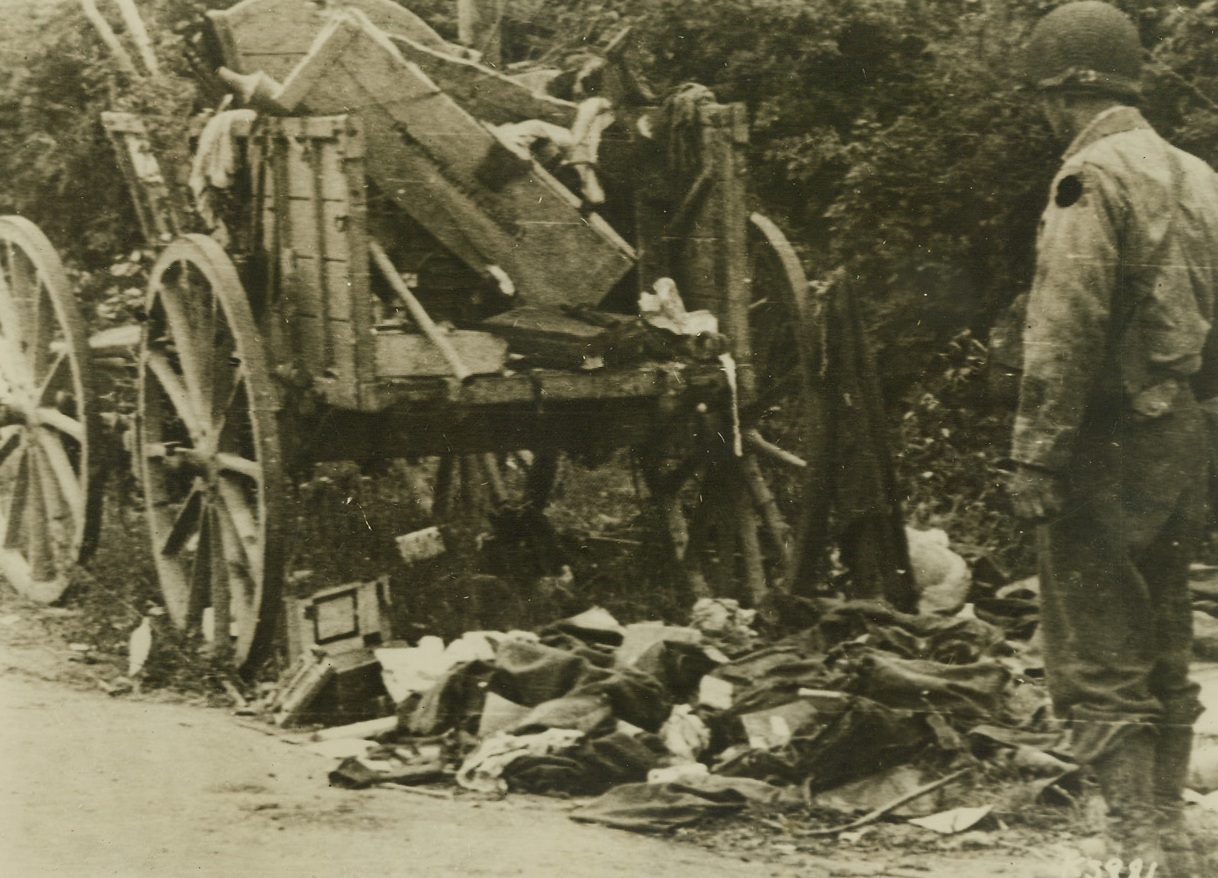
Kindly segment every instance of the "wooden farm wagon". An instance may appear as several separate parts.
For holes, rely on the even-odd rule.
[[[196,628],[210,607],[217,645],[239,669],[253,668],[272,648],[280,605],[291,476],[320,461],[441,457],[437,490],[452,496],[462,480],[490,481],[494,502],[544,505],[560,452],[593,457],[618,448],[634,448],[678,563],[696,589],[760,591],[797,576],[801,559],[825,547],[808,544],[805,495],[826,457],[815,394],[821,351],[804,271],[777,227],[747,206],[745,112],[693,87],[655,103],[611,60],[585,70],[565,98],[481,64],[475,51],[446,42],[414,15],[389,0],[317,4],[294,0],[245,0],[209,17],[236,106],[202,119],[192,171],[203,206],[182,197],[186,172],[158,159],[141,118],[114,112],[104,118],[149,244],[157,249],[141,325],[90,337],[54,249],[32,223],[0,218],[0,370],[4,425],[0,433],[0,572],[25,594],[54,601],[97,541],[102,404],[93,386],[109,363],[135,364],[139,389],[132,444],[165,606],[176,625]],[[495,471],[500,454],[522,448],[534,460],[522,497],[512,498]],[[640,317],[642,294],[653,309]]]

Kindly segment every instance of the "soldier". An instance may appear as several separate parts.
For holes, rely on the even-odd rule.
[[[1218,177],[1204,162],[1164,142],[1133,105],[1139,98],[1142,51],[1137,29],[1125,15],[1100,0],[1084,0],[1059,7],[1038,22],[1025,49],[1026,75],[1055,134],[1067,147],[1039,228],[1035,279],[1028,303],[1010,490],[1016,514],[1038,523],[1043,637],[1049,687],[1057,714],[1067,720],[1073,757],[1093,768],[1110,811],[1110,834],[1122,842],[1115,856],[1159,862],[1160,877],[1194,875],[1193,853],[1180,816],[1194,722],[1200,712],[1197,686],[1189,681],[1192,630],[1187,571],[1202,532],[1207,459],[1205,425],[1193,390],[1210,330],[1218,281]]]

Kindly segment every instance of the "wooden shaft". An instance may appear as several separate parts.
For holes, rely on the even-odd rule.
[[[757,451],[770,457],[788,466],[799,469],[804,469],[808,468],[808,462],[802,458],[766,440],[755,427],[744,431],[743,436],[744,443]]]
[[[391,260],[377,241],[369,241],[369,250],[375,263],[408,310],[412,318],[427,337],[437,348],[457,378],[464,382],[471,377],[472,373],[461,359],[459,354],[448,339],[427,313],[425,309],[399,275]]]
[[[110,25],[98,10],[95,0],[80,0],[80,4],[87,18],[97,31],[122,71],[133,78],[139,78],[140,74],[131,56],[122,45]]]
[[[150,73],[154,76],[159,75],[159,65],[147,30],[136,6],[134,0],[116,0],[126,26],[139,51],[141,59]]]

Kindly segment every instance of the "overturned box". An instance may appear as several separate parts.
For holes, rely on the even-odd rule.
[[[388,576],[376,580],[348,583],[318,590],[306,597],[293,596],[288,598],[289,638],[289,654],[292,661],[316,647],[328,655],[337,655],[345,652],[376,647],[392,639],[390,613],[391,598]]]

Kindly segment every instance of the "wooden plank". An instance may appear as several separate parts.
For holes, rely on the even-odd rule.
[[[301,254],[315,254],[324,252],[325,259],[347,263],[351,258],[345,231],[348,215],[347,202],[323,201],[320,217],[312,199],[292,198],[288,203],[292,231],[291,248]]]
[[[715,218],[718,224],[718,275],[722,301],[718,315],[723,331],[728,337],[736,360],[740,402],[746,405],[756,397],[756,387],[749,320],[752,297],[748,248],[747,163],[745,152],[748,140],[747,111],[743,104],[710,105],[703,108],[704,154],[712,155],[719,183],[718,204]]]
[[[365,141],[361,119],[352,118],[348,122],[343,172],[348,186],[347,213],[342,231],[348,254],[346,288],[350,298],[350,318],[355,331],[352,353],[358,390],[357,405],[362,411],[375,408],[377,397],[375,385],[376,379],[375,348],[371,330],[379,317],[381,305],[371,290],[366,174],[365,169]]]
[[[434,344],[421,334],[412,332],[388,331],[374,333],[377,375],[381,378],[394,378],[431,375],[451,375],[453,370]],[[508,342],[489,333],[467,330],[454,330],[445,334],[463,363],[472,374],[491,374],[501,372],[507,361]]]
[[[152,147],[143,120],[134,114],[121,112],[103,112],[102,121],[114,148],[117,162],[129,189],[145,239],[151,244],[157,244],[177,235],[182,227],[180,212]]]
[[[226,10],[212,10],[207,13],[221,46],[226,66],[239,73],[248,74],[261,70],[276,79],[284,79],[307,53],[328,19],[327,11],[305,0],[244,0]],[[358,9],[379,29],[409,38],[432,49],[459,52],[460,48],[450,45],[419,17],[391,0],[344,0],[337,8],[348,7]]]
[[[301,660],[300,665],[291,671],[291,676],[288,684],[278,697],[279,703],[274,713],[275,723],[280,726],[290,726],[300,721],[301,717],[307,715],[309,709],[325,687],[334,678],[336,671],[334,663],[329,657],[308,655]]]
[[[285,106],[322,114],[346,110],[362,113],[367,139],[367,172],[385,192],[476,271],[485,272],[488,265],[497,265],[511,278],[523,301],[538,303],[596,304],[633,265],[634,251],[598,216],[581,216],[578,199],[536,163],[517,157],[398,52],[394,45],[353,12],[334,20],[310,53],[284,85],[277,99]]]
[[[391,40],[406,61],[414,63],[447,94],[474,117],[495,125],[538,119],[566,128],[572,127],[578,107],[575,103],[537,93],[518,82],[482,64],[433,49],[408,38],[394,36]]]
[[[608,329],[570,316],[556,309],[531,306],[516,308],[482,322],[481,327],[505,339],[512,352],[529,358],[534,364],[562,368],[581,368],[597,361],[602,367],[608,350]]]
[[[359,410],[365,386],[375,381],[373,346],[370,336],[374,320],[372,296],[368,280],[362,129],[358,121],[342,114],[322,117],[297,117],[273,120],[253,144],[267,168],[270,185],[263,197],[262,242],[275,268],[272,279],[270,343],[274,361],[293,364],[311,376],[320,394],[331,405]]]
[[[345,206],[348,199],[347,180],[344,170],[345,157],[331,140],[318,138],[300,138],[289,135],[283,139],[288,153],[287,161],[293,172],[289,175],[289,196],[293,199],[312,200],[314,196],[309,156],[315,150],[320,154],[323,165],[321,169],[322,192],[323,200]]]

